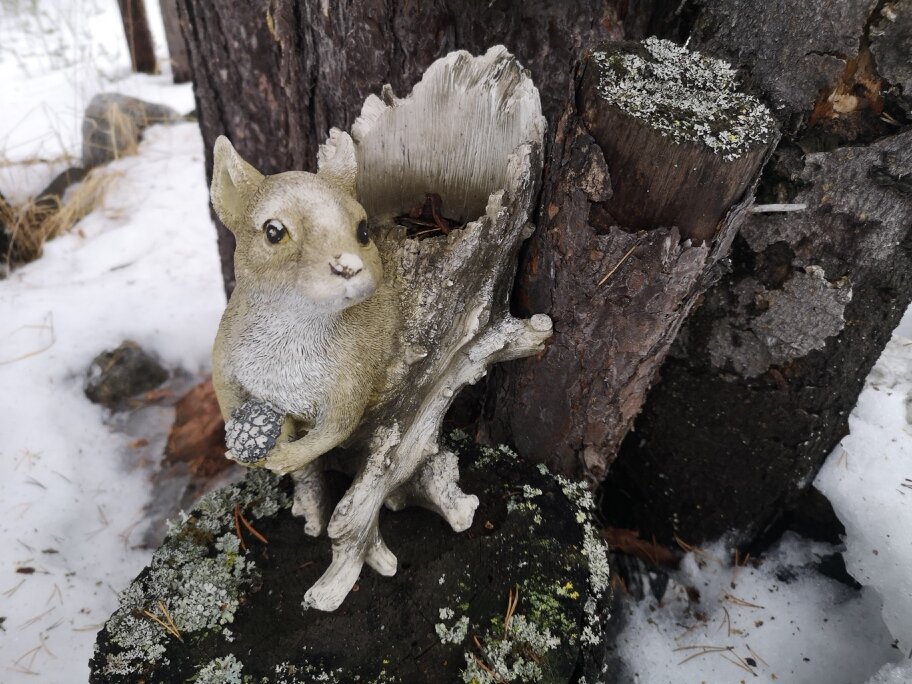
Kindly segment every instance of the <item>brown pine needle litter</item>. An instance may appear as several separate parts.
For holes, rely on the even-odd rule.
[[[599,282],[596,287],[601,287],[623,264],[629,257],[639,244],[639,241],[630,248],[615,266],[613,266],[603,278]]]
[[[239,505],[236,504],[234,511],[234,521],[236,534],[239,540],[241,550],[246,552],[247,549],[241,529],[241,525],[258,540],[264,544],[269,545],[268,539],[255,529],[252,525],[246,518],[241,511]]]
[[[243,535],[241,530],[239,521],[240,513],[239,506],[236,504],[233,514],[235,530],[237,536],[239,540],[240,549],[246,553],[246,546]]]
[[[170,614],[162,601],[158,599],[157,605],[164,618],[161,618],[150,611],[145,609],[142,611],[142,615],[153,621],[164,629],[166,632],[183,643],[182,637]]]
[[[504,636],[506,636],[509,630],[510,623],[518,605],[519,597],[519,589],[517,585],[514,589],[508,589],[508,599],[507,608],[504,620]]]
[[[728,592],[723,592],[723,599],[740,606],[758,609],[764,609],[765,607],[761,605],[755,604],[739,598],[733,595]]]
[[[674,651],[683,651],[696,650],[697,652],[688,656],[678,663],[679,666],[690,661],[703,656],[713,654],[717,654],[724,659],[752,675],[757,676],[755,670],[751,667],[749,663],[736,653],[733,646],[699,645],[677,647]]]

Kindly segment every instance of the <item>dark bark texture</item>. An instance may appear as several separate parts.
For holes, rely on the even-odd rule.
[[[486,414],[489,434],[512,439],[523,455],[551,463],[563,472],[602,477],[698,292],[727,272],[683,330],[610,474],[605,497],[616,523],[668,541],[675,532],[694,543],[739,526],[748,540],[770,525],[809,484],[827,454],[847,429],[847,417],[867,374],[912,294],[909,242],[909,114],[912,91],[910,0],[769,0],[663,0],[586,2],[438,0],[236,2],[176,0],[187,44],[210,173],[215,136],[226,133],[242,155],[264,172],[314,168],[315,153],[331,126],[350,128],[366,95],[386,81],[400,94],[407,92],[432,60],[456,48],[478,53],[503,42],[533,74],[551,128],[537,231],[526,251],[513,305],[519,310],[552,314],[556,340],[541,358],[502,369],[489,388]],[[787,133],[760,181],[759,201],[807,203],[804,213],[750,216],[739,238],[734,237],[754,178],[747,168],[715,213],[726,217],[715,228],[707,216],[698,230],[684,214],[636,217],[636,189],[622,151],[611,147],[621,138],[584,115],[574,63],[601,39],[633,38],[660,34],[734,63],[752,92],[766,99]],[[233,289],[232,236],[220,227],[220,249],[227,290]],[[663,152],[644,149],[643,158],[661,162]],[[681,187],[682,201],[694,195]]]
[[[616,2],[500,0],[494,3],[471,0],[368,0],[350,1],[304,0],[240,3],[221,0],[205,3],[177,0],[193,71],[199,118],[207,154],[207,175],[211,175],[211,148],[218,134],[228,135],[241,155],[265,174],[292,169],[314,170],[317,147],[323,143],[331,126],[349,130],[367,96],[388,82],[399,95],[407,93],[432,61],[455,49],[464,49],[479,55],[495,44],[504,44],[530,72],[541,93],[543,109],[550,122],[562,108],[566,98],[573,63],[582,50],[600,40],[621,37]],[[233,289],[233,240],[229,232],[219,225],[220,250],[227,291]]]
[[[725,256],[743,218],[771,144],[759,145],[732,162],[700,143],[677,143],[609,104],[596,92],[598,67],[591,58],[582,64],[578,86],[559,123],[545,180],[538,228],[526,251],[516,289],[516,307],[521,311],[543,311],[552,316],[556,333],[543,354],[502,366],[489,386],[486,424],[493,441],[510,440],[521,454],[571,476],[585,475],[595,482],[602,480],[679,328],[701,292],[714,276],[717,261]],[[605,46],[610,51],[624,51],[633,46]]]
[[[604,486],[611,523],[637,527],[643,535],[670,542],[675,535],[697,544],[737,528],[745,545],[772,526],[808,487],[828,454],[847,432],[849,414],[868,374],[912,297],[912,141],[903,86],[888,79],[909,75],[895,61],[894,45],[882,42],[883,32],[909,33],[909,13],[891,12],[892,20],[870,2],[749,3],[738,0],[713,0],[699,14],[694,35],[698,46],[752,66],[753,81],[787,117],[794,132],[781,144],[764,174],[759,201],[807,204],[802,212],[751,215],[734,244],[731,273],[710,291],[685,326]],[[877,52],[885,55],[885,71],[878,72]]]

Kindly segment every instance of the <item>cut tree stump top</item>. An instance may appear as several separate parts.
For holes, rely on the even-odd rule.
[[[739,91],[734,70],[725,62],[686,49],[668,41],[650,38],[640,43],[612,43],[591,54],[586,62],[577,104],[587,128],[603,151],[611,179],[612,195],[603,207],[618,224],[634,230],[677,226],[683,236],[698,242],[713,239],[727,213],[752,184],[776,136],[776,125],[768,109],[755,97]]]

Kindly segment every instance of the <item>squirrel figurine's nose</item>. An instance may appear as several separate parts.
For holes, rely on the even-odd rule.
[[[363,263],[359,256],[349,253],[335,255],[329,262],[330,269],[333,274],[349,279],[360,273],[363,269]]]

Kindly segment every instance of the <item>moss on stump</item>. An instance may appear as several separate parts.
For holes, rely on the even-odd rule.
[[[389,546],[399,557],[399,572],[389,579],[365,569],[357,587],[338,611],[329,614],[302,608],[304,593],[332,560],[329,540],[306,537],[302,520],[290,514],[290,484],[262,471],[252,471],[243,482],[211,493],[173,528],[149,565],[122,595],[121,605],[99,634],[90,682],[176,682],[258,684],[266,682],[441,682],[593,682],[601,669],[604,652],[600,631],[607,617],[608,571],[606,550],[589,518],[592,502],[585,487],[547,474],[544,470],[519,460],[507,448],[474,450],[463,437],[453,448],[462,452],[464,488],[482,499],[471,530],[457,535],[436,515],[418,508],[384,515],[380,525]],[[247,550],[240,546],[235,527],[241,528]],[[269,544],[246,529],[245,519]]]

